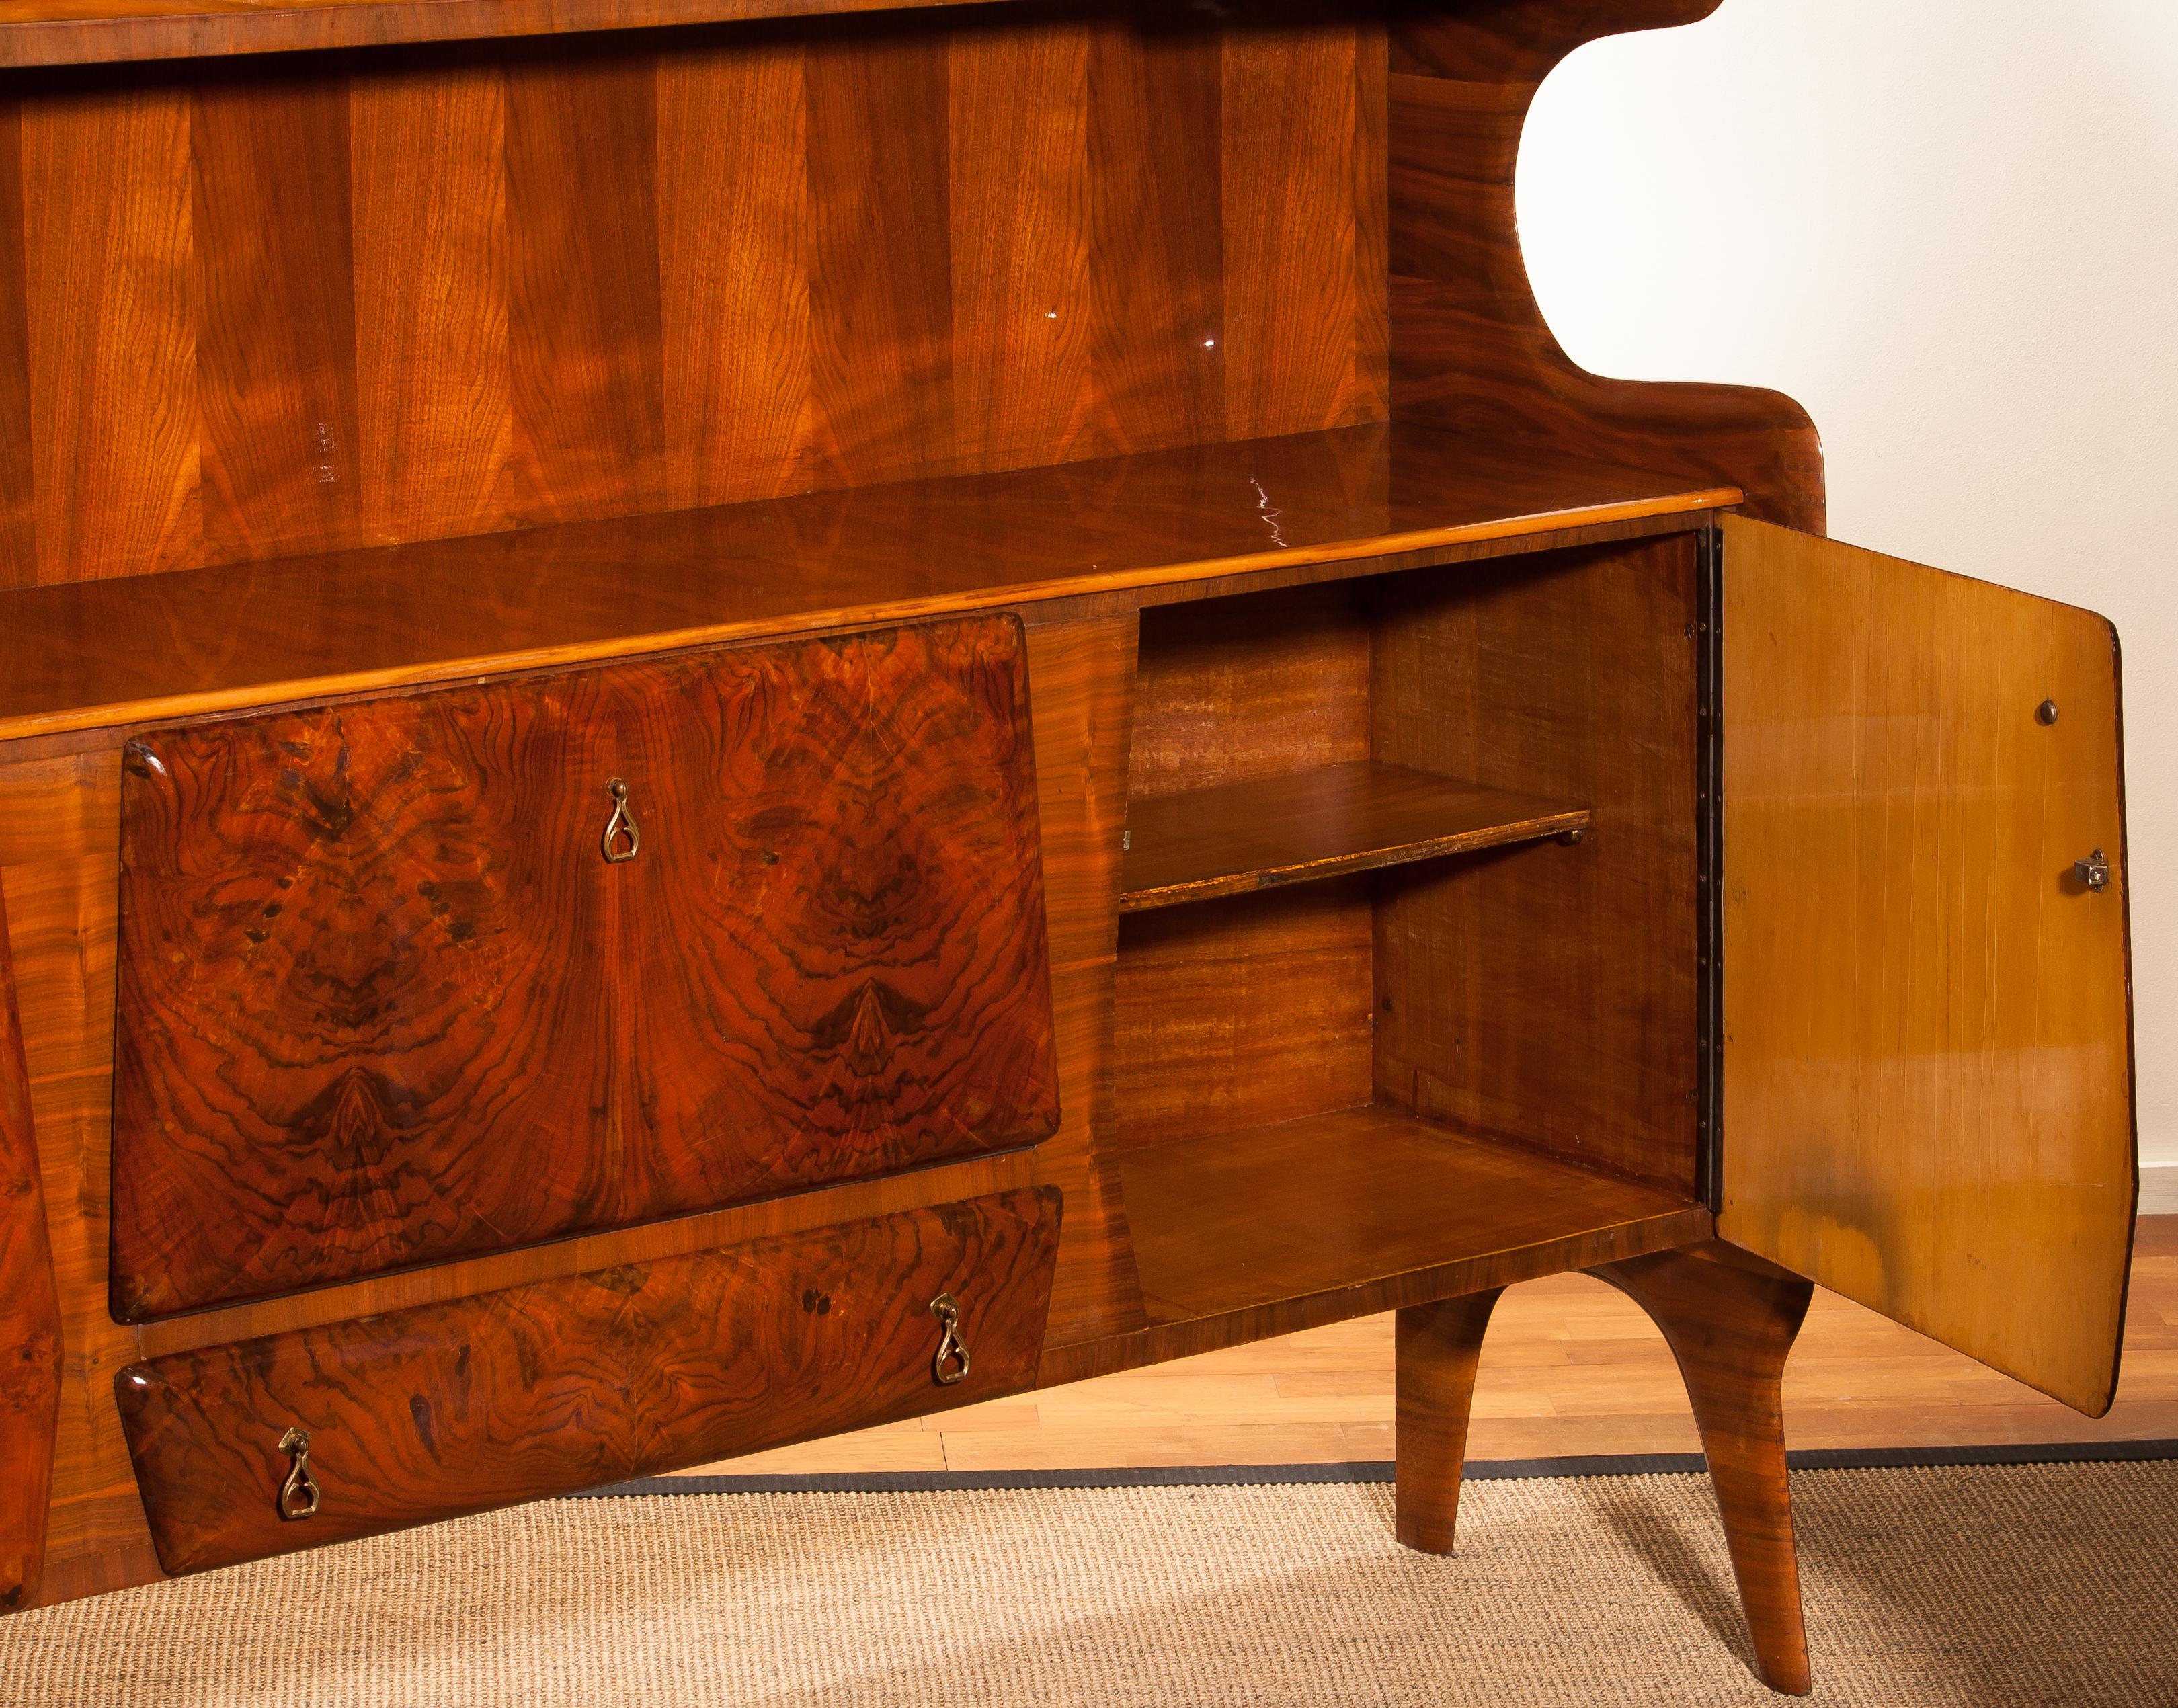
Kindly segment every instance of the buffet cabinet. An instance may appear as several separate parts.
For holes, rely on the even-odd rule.
[[[1828,541],[1814,429],[1774,393],[1603,380],[1564,359],[1529,294],[1511,215],[1519,129],[1540,78],[1585,39],[1702,16],[1711,0],[944,7],[802,0],[52,4],[0,33],[0,1606],[30,1607],[637,1477],[1373,1311],[1398,1311],[1398,1535],[1451,1551],[1472,1377],[1493,1300],[1519,1280],[1587,1269],[1644,1306],[1687,1376],[1764,1678],[1808,1689],[1778,1382],[1817,1282],[2099,1415],[2114,1398],[2136,1190],[2118,652],[2098,616]]]

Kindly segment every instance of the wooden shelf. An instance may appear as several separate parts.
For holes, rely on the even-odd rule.
[[[1122,1153],[1119,1164],[1143,1294],[1152,1324],[1185,1322],[1415,1277],[1421,1298],[1522,1279],[1705,1236],[1708,1212],[1672,1195],[1484,1140],[1383,1107],[1365,1107],[1258,1129],[1190,1139]],[[1396,1295],[1362,1308],[1400,1302]]]
[[[1556,836],[1585,829],[1592,821],[1590,811],[1519,794],[1486,789],[1399,767],[1360,761],[1130,801],[1120,911],[1137,911]]]
[[[1295,580],[1358,572],[1368,560],[1663,517],[1671,523],[1740,501],[1742,494],[1441,430],[1382,424],[981,475],[966,475],[523,531],[0,593],[9,647],[0,675],[0,740],[491,674],[768,635],[1275,572]]]

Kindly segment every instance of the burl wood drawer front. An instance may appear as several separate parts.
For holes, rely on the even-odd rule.
[[[1043,1333],[1060,1216],[1059,1193],[1046,1187],[924,1209],[130,1365],[116,1379],[121,1416],[161,1564],[170,1574],[195,1571],[594,1486],[1016,1392],[1032,1385]],[[944,1331],[932,1304],[949,1294],[957,1303],[967,1375],[943,1383],[935,1363]],[[305,1432],[315,1512],[283,1519],[280,1504],[297,1462],[290,1430]],[[286,1495],[291,1508],[309,1503],[300,1484]]]
[[[124,757],[111,1283],[113,1315],[126,1322],[692,1212],[1040,1141],[1059,1116],[1035,787],[1021,627],[1007,616],[710,653],[147,734]]]

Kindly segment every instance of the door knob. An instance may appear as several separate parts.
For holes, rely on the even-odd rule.
[[[2074,875],[2090,891],[2100,892],[2107,888],[2110,875],[2110,868],[2103,850],[2097,848],[2088,858],[2076,862],[2073,868]]]

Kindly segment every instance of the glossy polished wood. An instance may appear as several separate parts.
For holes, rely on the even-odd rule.
[[[1598,376],[1576,366],[1556,341],[1533,295],[1519,238],[1514,185],[1519,140],[1535,93],[1551,70],[1580,45],[1617,32],[1693,23],[1714,13],[1720,0],[1473,0],[1459,6],[1398,5],[1391,14],[1388,95],[1390,273],[1394,419],[1436,421],[1551,447],[1553,453],[1611,461],[1628,456],[1698,484],[1726,483],[1746,489],[1751,514],[1820,532],[1825,510],[1820,438],[1803,410],[1783,395],[1749,387],[1634,382]],[[1689,244],[1711,241],[1705,233],[1688,232]]]
[[[422,545],[0,594],[0,614],[14,639],[0,665],[0,739],[218,712],[293,699],[633,655],[676,647],[1169,585],[1310,564],[1354,565],[1388,552],[1533,536],[1632,517],[1687,514],[1736,501],[1736,489],[1686,490],[1634,471],[1522,460],[1487,441],[1422,429],[1366,427],[1000,474],[952,478]]]
[[[0,906],[0,1612],[27,1604],[36,1593],[43,1566],[61,1387],[62,1329],[41,1167],[4,905]]]
[[[1378,1099],[1691,1196],[1696,1190],[1699,984],[1694,550],[1688,538],[1593,548],[1528,563],[1497,565],[1453,583],[1425,572],[1378,583],[1371,665],[1371,742],[1376,759],[1475,784],[1589,806],[1593,823],[1579,847],[1502,851],[1379,874],[1375,928],[1374,1075]]]
[[[122,896],[113,1153],[112,1308],[123,1322],[698,1210],[1041,1141],[1057,1125],[1057,1092],[1023,634],[1013,619],[990,618],[715,654],[156,734],[132,743],[122,796]],[[640,840],[603,846],[624,804]]]
[[[999,7],[451,52],[267,60],[194,68],[189,79],[88,72],[0,84],[0,129],[18,132],[25,266],[0,270],[0,301],[25,318],[40,359],[18,377],[24,411],[0,410],[0,438],[23,441],[31,554],[0,561],[0,585],[61,581],[484,533],[949,474],[968,474],[1381,421],[1388,415],[1382,23],[1322,6],[1228,24],[1125,6],[1063,14]],[[1168,171],[1192,180],[1164,207]]]
[[[1564,1164],[1389,1109],[1363,1107],[1245,1131],[1173,1136],[1169,1142],[1127,1152],[1121,1163],[1144,1294],[1153,1322],[1171,1323],[1238,1312],[1502,1252],[1549,1246],[1627,1224],[1683,1225],[1686,1200]]]
[[[790,19],[982,3],[985,0],[292,0],[274,10],[250,0],[14,0],[0,26],[0,66],[46,66],[304,51],[337,47],[638,28],[745,19]]]
[[[1591,822],[1589,812],[1511,792],[1475,788],[1405,769],[1362,761],[1147,798],[1131,807],[1121,911],[1137,911],[1579,832]]]
[[[1033,1152],[1034,1179],[1065,1194],[1066,1228],[1053,1287],[1049,1338],[1055,1343],[1141,1326],[1143,1317],[1124,1202],[1109,1151],[1114,1137],[1111,1086],[1118,919],[1132,675],[1136,655],[1136,619],[1131,615],[1031,628],[1029,653],[1043,864],[1060,1086],[1059,1131]]]
[[[1720,1229],[1724,1236],[2099,1416],[2114,1395],[2136,1196],[2126,853],[2115,637],[2105,619],[2077,609],[1759,523],[1727,520],[1724,557],[1725,1139]],[[2073,868],[2099,848],[2109,860],[2108,889],[2089,890]]]
[[[162,1566],[178,1574],[691,1465],[710,1458],[999,1395],[1029,1385],[1042,1334],[1060,1197],[1047,1191],[952,1205],[260,1340],[175,1355],[123,1370],[116,1391]],[[277,1499],[291,1462],[277,1448],[287,1429],[309,1432],[310,1469],[323,1493],[315,1514],[285,1520]],[[971,1355],[966,1378],[942,1386],[933,1371],[941,1333],[931,1302],[951,1293]]]
[[[1113,1149],[1119,1152],[1225,1130],[1255,1128],[1349,1109],[1371,1100],[1371,908],[1367,890],[1356,880],[1279,890],[1125,917],[1120,932],[1114,1035]]]
[[[1395,1365],[1396,1412],[1395,1532],[1401,1544],[1420,1551],[1448,1555],[1455,1550],[1458,1513],[1474,1389],[1485,1333],[1502,1289],[1492,1289],[1431,1305],[1405,1307],[1397,1313]]]
[[[1710,1243],[1623,1261],[1590,1271],[1634,1298],[1661,1329],[1679,1366],[1699,1428],[1753,1643],[1758,1673],[1774,1690],[1804,1695],[1811,1690],[1787,1469],[1781,1399],[1782,1372],[1811,1299],[1812,1285],[1723,1244]]]
[[[41,1604],[154,1579],[159,1575],[112,1397],[114,1371],[141,1356],[336,1322],[513,1285],[1031,1184],[1036,1152],[1017,1152],[605,1234],[599,1234],[137,1327],[115,1324],[106,1309],[119,753],[106,751],[0,766],[0,854],[63,1314],[62,1393]],[[1126,1249],[1103,1245],[1075,1254],[1075,1274],[1134,1280]],[[1119,1323],[1140,1322],[1097,1293],[1090,1306]],[[1097,1227],[1069,1181],[1068,1215]],[[1061,702],[1038,687],[1038,731]],[[1083,1008],[1077,999],[1059,1016],[1063,1039]],[[1063,748],[1064,722],[1053,720],[1048,739]],[[1053,865],[1049,882],[1058,884],[1066,867]],[[1116,884],[1117,834],[1110,857]]]

